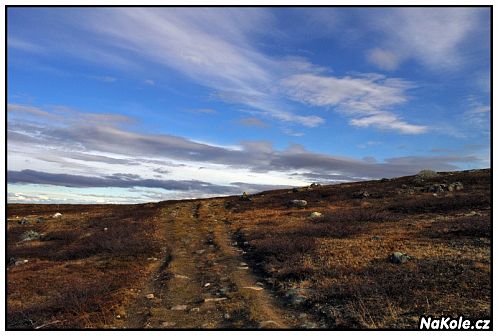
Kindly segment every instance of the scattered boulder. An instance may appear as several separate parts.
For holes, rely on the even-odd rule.
[[[206,298],[205,297],[204,302],[218,302],[223,301],[227,299],[226,297],[222,297],[218,298]]]
[[[480,214],[475,211],[472,211],[470,212],[463,215],[469,217],[472,216],[480,216]]]
[[[463,183],[459,182],[455,182],[448,185],[448,191],[450,192],[464,190]]]
[[[30,223],[29,222],[27,218],[25,217],[24,217],[19,221],[17,222],[22,225],[26,225]]]
[[[29,262],[29,260],[27,259],[19,259],[21,260],[16,260],[14,263],[15,266],[17,266],[25,264]]]
[[[241,288],[245,289],[249,289],[252,290],[259,291],[263,290],[263,288],[258,286],[246,286]]]
[[[432,193],[441,193],[448,189],[448,186],[445,184],[432,184],[426,187],[426,191]]]
[[[183,279],[190,279],[190,277],[183,275],[179,274],[175,274],[174,277],[174,278]]]
[[[154,299],[155,297],[153,293],[149,293],[151,294],[147,294],[144,296],[148,299]]]
[[[413,181],[416,185],[423,185],[427,179],[429,179],[434,178],[439,176],[437,173],[437,172],[430,170],[423,170],[414,176]]]
[[[319,187],[322,185],[318,183],[311,183],[310,187],[312,188],[315,187]]]
[[[295,288],[288,290],[285,295],[286,298],[294,305],[299,305],[307,301],[308,299],[308,290],[304,288]]]
[[[379,236],[375,236],[371,237],[371,240],[377,241],[381,239]]]
[[[62,217],[62,214],[58,212],[56,213],[51,217],[54,218],[58,218]]]
[[[400,264],[405,263],[411,259],[412,258],[408,255],[404,253],[400,252],[394,252],[389,256],[389,260],[391,263]]]
[[[370,194],[366,191],[361,191],[353,193],[353,198],[356,198],[361,199],[370,197]]]
[[[305,200],[299,200],[295,199],[288,202],[288,206],[290,207],[305,208],[307,205],[307,201]]]
[[[33,230],[28,230],[21,235],[21,241],[29,241],[33,240],[40,239],[43,235]]]
[[[252,200],[246,192],[242,192],[244,193],[241,195],[239,199],[243,201],[252,201]]]
[[[454,183],[449,184],[443,183],[439,183],[431,184],[425,187],[423,191],[434,193],[441,193],[446,191],[451,192],[456,191],[463,190],[463,184],[460,182],[456,182]]]
[[[409,188],[405,186],[407,185],[402,185],[406,187],[401,189],[397,189],[396,191],[398,195],[411,195],[415,194],[415,189],[413,188]]]
[[[260,323],[259,326],[262,329],[268,329],[277,328],[281,328],[281,326],[276,322],[272,320],[268,320]]]
[[[187,305],[176,305],[172,307],[171,310],[178,311],[182,311],[187,310]]]
[[[312,212],[309,217],[310,219],[314,219],[322,217],[322,214],[319,212]]]

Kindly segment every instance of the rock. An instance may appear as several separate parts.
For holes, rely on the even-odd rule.
[[[319,187],[322,185],[318,183],[312,183],[310,186],[311,188],[315,187]]]
[[[27,218],[25,217],[23,217],[18,223],[22,225],[26,225],[30,223],[29,222]]]
[[[176,324],[176,322],[164,322],[160,325],[165,328],[170,328],[175,326]]]
[[[205,286],[203,287],[208,287],[212,284],[209,283],[207,283],[203,285]]]
[[[248,266],[248,264],[244,262],[240,262],[239,265],[240,266]]]
[[[288,206],[292,207],[303,208],[307,206],[307,201],[305,200],[299,200],[295,199],[288,202]]]
[[[37,218],[36,222],[37,224],[41,224],[45,222],[45,219],[41,217],[39,218]]]
[[[56,213],[51,217],[54,218],[58,218],[62,217],[62,214],[58,212]]]
[[[309,217],[311,219],[319,218],[323,216],[322,215],[320,212],[312,212]]]
[[[250,268],[246,266],[238,266],[237,268],[240,270],[247,270]]]
[[[190,312],[199,312],[200,310],[200,308],[198,307],[193,307],[195,308],[192,308],[191,307]]]
[[[29,262],[29,260],[27,259],[23,259],[25,260],[19,260],[15,261],[14,265],[17,266],[25,264]]]
[[[151,294],[147,294],[144,296],[148,299],[154,299],[155,297],[153,293],[149,293]]]
[[[262,287],[254,286],[246,286],[241,288],[248,289],[258,291],[263,290],[263,288]]]
[[[206,251],[203,249],[199,250],[198,249],[195,253],[200,255],[201,254],[202,254]]]
[[[389,260],[391,263],[400,264],[404,263],[410,260],[411,258],[410,256],[401,252],[395,252],[390,255]]]
[[[245,201],[252,201],[252,200],[246,192],[243,192],[243,193],[240,197],[239,199]]]
[[[440,193],[444,192],[447,188],[447,185],[445,184],[433,184],[426,187],[426,191],[432,193]]]
[[[179,274],[175,274],[174,277],[180,279],[191,279],[187,276]]]
[[[21,236],[22,241],[29,241],[33,240],[40,239],[43,235],[33,230],[31,230],[24,232]]]
[[[452,192],[455,191],[459,191],[464,189],[463,184],[460,182],[455,182],[448,185],[448,191]]]
[[[480,215],[475,211],[472,211],[470,212],[465,214],[465,216],[470,216],[468,217],[472,216],[476,216]]]
[[[105,231],[108,231],[108,228],[106,227],[105,226],[103,230]]]
[[[116,315],[116,319],[121,319],[121,315]]]
[[[231,317],[231,315],[227,313],[225,313],[224,316],[225,319],[230,319]]]
[[[149,261],[156,261],[159,259],[155,257],[150,257],[146,259]]]
[[[288,290],[285,295],[293,305],[299,305],[305,302],[308,298],[307,299],[308,290],[303,288],[295,288]]]
[[[276,322],[272,320],[266,320],[268,321],[264,321],[259,324],[259,327],[263,329],[272,328],[281,328],[281,326]]]
[[[374,241],[380,240],[380,237],[378,236],[374,236],[370,239],[372,240],[376,240]]]
[[[223,301],[227,299],[226,297],[223,297],[219,298],[206,298],[205,297],[204,302],[218,302]]]
[[[293,188],[292,191],[294,193],[298,193],[299,191],[299,189],[297,188]]]
[[[379,181],[383,182],[387,182],[390,180],[387,178],[383,178]]]
[[[370,197],[370,194],[366,191],[361,191],[353,193],[353,198],[358,198],[363,199],[361,198],[366,198]]]
[[[176,305],[172,307],[171,310],[178,311],[183,311],[187,309],[187,305]]]
[[[319,327],[318,324],[317,324],[313,322],[307,322],[303,324],[302,323],[301,328],[308,329],[317,329]]]

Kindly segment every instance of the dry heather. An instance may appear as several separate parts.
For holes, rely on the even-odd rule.
[[[123,300],[123,290],[147,275],[150,262],[146,259],[168,251],[160,251],[160,239],[158,235],[158,207],[154,204],[142,205],[8,205],[8,219],[7,234],[7,249],[8,271],[7,294],[8,303],[7,328],[37,328],[49,323],[51,328],[85,328],[106,327],[114,320],[116,306]],[[43,235],[39,239],[22,242],[21,235],[30,229]],[[60,211],[63,215],[60,219],[50,216]],[[22,224],[18,222],[26,217],[28,224]],[[17,266],[23,260],[29,261]]]
[[[491,226],[491,209],[490,170],[444,174],[424,181],[425,184],[463,182],[464,190],[434,194],[417,188],[420,182],[408,177],[386,181],[375,181],[316,187],[311,190],[275,191],[252,196],[252,202],[239,201],[234,198],[225,203],[232,213],[231,219],[236,239],[246,244],[247,259],[283,298],[289,300],[289,293],[299,292],[303,299],[298,303],[304,311],[312,311],[323,320],[323,325],[332,328],[404,328],[415,329],[420,315],[463,315],[471,317],[490,317],[491,287],[490,274]],[[407,263],[393,264],[387,258],[395,251],[406,253],[413,258]],[[308,201],[307,209],[290,209],[285,206],[288,199],[303,199]],[[322,212],[323,216],[316,219],[308,218],[312,211]],[[363,198],[357,197],[365,190],[370,195]]]
[[[217,291],[223,282],[242,285],[254,276],[266,290],[259,292],[256,307],[261,311],[285,314],[286,326],[304,328],[388,329],[392,328],[415,329],[420,315],[463,315],[473,318],[490,318],[491,304],[491,170],[480,170],[442,174],[421,178],[412,177],[288,190],[275,190],[245,197],[135,205],[8,205],[7,233],[7,325],[8,329],[53,328],[85,328],[138,327],[143,319],[160,326],[255,328],[267,313],[237,314],[234,307],[241,307],[241,313],[252,309],[241,297],[250,297],[235,286],[230,287],[228,299],[218,304],[216,310],[199,304],[200,318],[190,312],[172,312],[165,304],[179,301],[197,305],[199,300],[189,297]],[[428,192],[433,184],[448,184],[462,182],[463,190]],[[154,302],[132,294],[138,288],[156,290],[161,297]],[[127,313],[139,312],[133,323],[115,319],[124,307],[131,307]],[[389,256],[396,251],[408,254],[412,259],[402,264],[390,263]],[[176,273],[190,275],[183,291],[173,289],[183,287],[183,279],[159,276]],[[307,200],[305,208],[288,207],[288,202],[294,199]],[[248,264],[250,276],[241,276],[239,267],[242,261]],[[164,324],[161,318],[182,315],[180,319]],[[170,253],[173,257],[171,264],[164,263],[159,267],[160,260],[169,260]],[[317,211],[323,215],[310,219],[310,213]],[[276,301],[278,308],[261,306]],[[50,218],[56,212],[62,212],[62,218]],[[37,238],[30,230],[44,235]],[[24,216],[29,223],[20,224]]]

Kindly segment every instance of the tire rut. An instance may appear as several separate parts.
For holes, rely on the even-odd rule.
[[[259,328],[272,329],[292,328],[296,322],[293,316],[288,315],[274,303],[274,299],[268,292],[264,284],[257,281],[250,268],[242,259],[240,250],[232,246],[231,233],[223,220],[225,216],[222,201],[207,200],[195,202],[184,202],[172,205],[166,205],[163,210],[165,221],[164,232],[170,252],[166,258],[158,263],[156,270],[141,291],[141,294],[129,308],[128,319],[125,324],[127,328],[142,329],[255,329]]]

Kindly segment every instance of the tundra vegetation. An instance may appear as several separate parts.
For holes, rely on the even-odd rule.
[[[447,173],[424,172],[415,176],[333,185],[314,184],[309,187],[268,191],[258,194],[198,200],[172,201],[135,205],[57,205],[7,204],[7,325],[8,329],[63,328],[305,328],[375,329],[380,328],[416,329],[420,315],[463,315],[469,318],[491,318],[491,176],[490,169]]]

